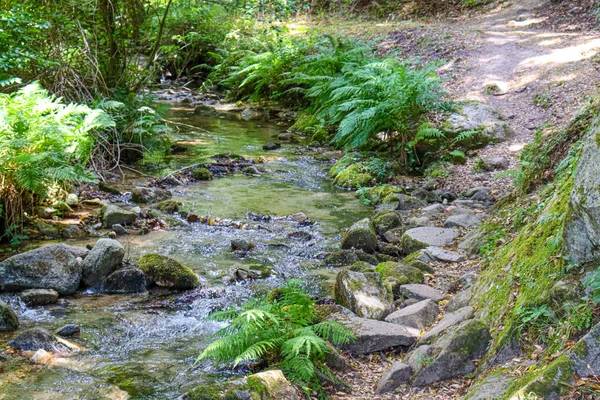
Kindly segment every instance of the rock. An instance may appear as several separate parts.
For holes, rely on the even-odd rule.
[[[395,299],[401,298],[400,290],[399,289],[402,285],[414,283],[423,283],[424,279],[423,273],[417,268],[401,263],[390,261],[378,264],[375,268],[374,271],[380,274],[385,284],[391,287]]]
[[[255,248],[255,244],[249,240],[247,239],[239,238],[241,239],[235,239],[231,240],[231,247],[232,251],[235,251],[248,252]]]
[[[73,224],[69,224],[62,230],[61,235],[63,238],[72,239],[84,239],[88,237],[88,233],[86,230],[79,226]]]
[[[494,373],[484,378],[481,382],[474,385],[473,386],[466,397],[469,400],[485,400],[506,398],[507,393],[510,387],[514,385],[514,378],[508,375],[501,373]]]
[[[81,330],[79,326],[74,324],[67,324],[62,327],[56,331],[56,334],[63,337],[70,337],[80,333]]]
[[[463,251],[470,255],[474,255],[478,254],[480,249],[484,244],[486,238],[486,234],[480,229],[475,229],[470,232],[459,242],[458,246],[459,250]]]
[[[444,223],[444,228],[451,228],[455,227],[468,228],[473,227],[478,225],[485,219],[486,215],[482,213],[476,213],[472,212],[468,213],[449,216]]]
[[[58,210],[55,209],[50,207],[38,207],[37,211],[37,215],[41,218],[46,219],[50,219],[58,213]]]
[[[254,109],[249,108],[245,108],[241,113],[241,115],[242,119],[246,121],[253,120],[261,119],[263,114],[259,111]]]
[[[336,267],[348,266],[360,261],[366,262],[372,265],[379,263],[376,257],[372,255],[359,250],[338,250],[328,255],[324,260],[326,265]]]
[[[20,291],[34,288],[43,289],[53,289],[62,295],[72,294],[78,289],[82,274],[82,267],[67,246],[60,244],[55,244],[16,255],[5,260],[0,263],[0,290],[5,291]]]
[[[160,202],[154,206],[154,208],[159,210],[164,213],[169,214],[175,213],[179,211],[179,207],[181,204],[180,202],[172,200],[166,200]]]
[[[125,251],[123,247],[118,241],[111,239],[99,239],[94,246],[83,262],[82,267],[82,283],[88,287],[92,287],[101,283],[104,278],[120,267],[124,257]]]
[[[287,216],[289,217],[286,218],[301,225],[305,225],[310,224],[310,220],[308,216],[305,214],[301,212]]]
[[[71,213],[74,211],[73,210],[66,202],[60,201],[58,201],[52,204],[52,208],[57,210],[61,212],[62,213]]]
[[[184,290],[193,289],[200,286],[200,281],[196,274],[190,269],[177,261],[168,257],[156,254],[150,254],[144,256],[140,259],[140,263],[139,267],[147,276],[150,280],[159,286],[180,290]]]
[[[460,112],[452,114],[442,126],[441,129],[447,137],[452,139],[456,138],[459,134],[470,131],[475,131],[476,133],[468,138],[459,142],[461,146],[468,148],[476,148],[484,146],[491,143],[501,142],[507,140],[513,133],[507,122],[494,107],[486,104],[479,104],[475,105],[465,105]]]
[[[483,186],[476,186],[478,187],[473,187],[466,191],[464,194],[465,197],[470,198],[476,194],[477,193],[481,192],[490,193],[492,189],[491,187]]]
[[[54,223],[49,223],[41,220],[37,220],[36,226],[40,234],[48,238],[55,239],[61,237],[61,226]]]
[[[407,229],[404,227],[399,227],[401,228],[396,228],[388,230],[388,231],[383,233],[383,237],[387,242],[392,244],[399,245],[401,242],[402,237],[406,231]]]
[[[35,351],[42,349],[49,352],[60,351],[68,351],[69,347],[57,339],[57,337],[44,329],[38,328],[33,328],[24,331],[8,342],[8,347],[19,349],[25,351]]]
[[[121,193],[118,189],[104,182],[99,182],[98,185],[98,189],[103,192],[112,194],[116,195],[120,195]]]
[[[205,168],[201,167],[203,168],[196,168],[192,170],[191,175],[193,179],[200,181],[208,181],[213,179],[213,175],[210,171],[209,169]]]
[[[113,233],[114,231],[116,235],[125,235],[129,232],[121,225],[119,224],[116,224],[112,225],[112,227]]]
[[[476,368],[474,360],[480,359],[485,353],[489,345],[491,338],[488,328],[484,322],[476,320],[471,320],[462,324],[437,341],[433,346],[435,348],[433,360],[424,365],[420,369],[415,371],[412,381],[413,386],[420,387],[426,386],[433,383],[443,381],[468,374],[474,372]]]
[[[426,203],[418,198],[399,193],[395,193],[390,195],[385,198],[382,204],[382,209],[390,209],[402,211],[408,211],[424,207]]]
[[[476,272],[467,272],[459,278],[458,282],[462,287],[464,289],[470,288],[477,280],[479,276]]]
[[[498,156],[481,156],[479,166],[485,171],[503,170],[507,169],[510,165],[510,161],[506,157]]]
[[[447,303],[446,308],[446,312],[454,312],[462,308],[467,307],[472,297],[472,292],[471,288],[464,290],[459,292],[453,296],[451,300]]]
[[[443,333],[449,328],[459,324],[473,316],[474,311],[473,307],[468,306],[459,309],[454,312],[446,313],[443,318],[434,328],[429,331],[421,338],[421,342],[425,343],[433,341]]]
[[[358,163],[357,164],[353,164],[344,169],[340,172],[335,175],[334,184],[339,187],[351,189],[356,189],[360,187],[365,187],[371,185],[374,179],[370,174],[364,171],[362,164]],[[334,166],[332,169],[336,168]]]
[[[257,167],[253,166],[249,166],[242,168],[242,173],[255,176],[261,175],[261,172]]]
[[[346,270],[338,273],[334,288],[334,298],[337,303],[351,310],[360,317],[375,319],[379,320],[382,319],[391,312],[393,299],[388,289],[384,286],[378,273],[363,273]]]
[[[137,218],[138,214],[124,209],[115,205],[110,204],[106,205],[102,208],[102,217],[103,223],[105,228],[109,228],[116,224],[127,225],[132,224]]]
[[[337,321],[352,331],[352,332],[357,339],[344,346],[344,349],[356,354],[367,354],[384,350],[401,346],[406,347],[411,346],[415,343],[419,336],[419,330],[412,328],[390,323],[338,313],[331,316],[331,318]]]
[[[313,239],[313,237],[310,233],[303,231],[296,231],[289,234],[288,233],[288,238],[289,238],[296,241],[302,241],[304,242],[309,241]]]
[[[325,354],[325,364],[331,369],[335,371],[344,372],[350,370],[351,366],[347,360],[340,353],[337,349],[330,345],[328,345],[330,351]]]
[[[367,253],[373,253],[377,248],[377,236],[369,219],[366,218],[353,224],[342,236],[342,241],[341,245],[342,249],[352,249],[352,248],[365,251]]]
[[[387,322],[414,328],[421,330],[426,328],[435,322],[440,311],[438,306],[432,299],[427,299],[401,309],[394,312],[386,317],[385,320]]]
[[[251,391],[250,391],[246,378],[241,379],[236,379],[217,384],[203,385],[197,387],[189,391],[184,395],[176,400],[253,400]]]
[[[391,367],[382,377],[379,381],[375,393],[378,394],[391,393],[402,384],[407,383],[412,375],[413,371],[410,366],[401,362],[394,362]]]
[[[109,204],[108,200],[104,200],[97,198],[93,198],[95,199],[85,199],[81,201],[81,204],[87,206],[93,207],[95,208],[100,207],[104,207],[104,206]]]
[[[439,203],[437,203],[432,205],[422,208],[422,212],[429,214],[438,214],[443,213],[446,211],[446,207]]]
[[[427,203],[440,203],[442,200],[438,193],[435,191],[426,190],[422,188],[417,188],[410,194],[414,197],[418,199],[422,200]]]
[[[432,274],[435,273],[435,269],[429,264],[436,261],[425,249],[421,249],[406,256],[401,262],[419,269],[424,272]]]
[[[466,258],[455,252],[450,251],[437,247],[432,246],[425,248],[425,252],[430,255],[433,260],[446,263],[455,263],[462,262],[466,260]]]
[[[263,150],[268,151],[276,150],[280,148],[281,146],[281,144],[280,143],[272,142],[266,142],[263,146]]]
[[[404,254],[409,254],[421,249],[431,246],[439,247],[444,246],[451,245],[460,233],[456,229],[451,229],[432,227],[422,227],[410,229],[404,233],[401,239],[400,244]]]
[[[68,194],[65,201],[67,205],[68,205],[71,207],[75,207],[75,208],[79,206],[79,199],[77,195],[73,193],[69,194]]]
[[[52,289],[30,289],[23,291],[20,295],[21,299],[29,306],[37,306],[50,304],[54,304],[58,302],[59,294],[58,292]]]
[[[300,397],[292,384],[286,379],[281,370],[268,370],[256,374],[250,375],[247,379],[249,387],[253,393],[253,400],[255,396],[261,400],[300,400]]]
[[[18,329],[19,325],[19,321],[17,316],[14,311],[10,308],[11,307],[0,299],[0,331],[13,331]]]
[[[293,135],[291,132],[287,131],[279,134],[277,137],[279,141],[289,142],[293,140]]]
[[[399,212],[392,210],[384,210],[386,211],[381,211],[374,215],[372,219],[372,224],[375,230],[378,234],[382,234],[394,228],[400,227],[402,224],[401,216]]]
[[[437,303],[438,302],[444,299],[444,295],[437,290],[429,286],[422,284],[408,284],[400,286],[399,290],[402,295],[407,298],[413,298],[419,300],[425,300],[430,299]]]
[[[411,217],[406,220],[406,224],[410,227],[420,227],[433,226],[435,225],[428,217],[424,216],[420,217]]]
[[[148,281],[146,276],[143,271],[137,268],[127,268],[125,269],[117,270],[106,277],[103,283],[103,292],[113,294],[118,294],[141,293],[147,291]]]
[[[136,203],[155,203],[166,200],[170,199],[172,197],[172,193],[168,190],[164,189],[149,187],[137,187],[132,190],[131,195],[132,201]]]

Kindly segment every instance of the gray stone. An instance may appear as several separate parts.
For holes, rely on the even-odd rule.
[[[87,286],[90,287],[100,284],[105,277],[119,268],[126,252],[123,247],[118,241],[111,239],[99,239],[83,262],[82,283]]]
[[[396,389],[402,384],[407,383],[412,375],[413,371],[410,366],[401,362],[394,362],[391,367],[382,377],[379,381],[376,390],[376,394],[381,394],[393,392]]]
[[[249,240],[247,239],[239,238],[241,239],[235,239],[231,240],[231,247],[232,251],[237,251],[246,252],[250,251],[255,248],[255,244]]]
[[[18,329],[19,325],[19,321],[17,316],[14,311],[10,308],[11,307],[0,299],[0,331],[12,331]]]
[[[263,114],[259,111],[255,109],[247,108],[241,112],[241,116],[245,121],[262,119]]]
[[[484,322],[476,320],[472,320],[464,323],[454,329],[445,336],[436,341],[433,346],[435,350],[431,355],[435,354],[434,359],[415,372],[412,381],[413,386],[422,387],[436,382],[443,381],[474,372],[476,368],[474,360],[480,359],[485,353],[489,345],[491,338],[488,328]]]
[[[25,351],[36,351],[40,349],[51,352],[52,351],[64,351],[69,350],[69,347],[59,341],[56,336],[44,329],[38,328],[34,328],[23,331],[8,343],[8,347],[19,349]]]
[[[369,219],[366,218],[357,222],[350,227],[347,232],[343,233],[341,245],[342,249],[355,249],[362,250],[368,253],[373,253],[377,248],[377,236]]]
[[[385,209],[393,209],[401,211],[407,211],[424,207],[426,204],[424,201],[415,197],[399,193],[396,193],[387,197],[382,205]],[[384,207],[387,205],[387,208]]]
[[[482,156],[480,165],[483,170],[486,171],[503,170],[507,169],[510,165],[510,161],[506,157],[498,156]]]
[[[382,235],[385,240],[389,243],[397,245],[401,243],[401,240],[403,235],[406,231],[407,229],[403,227],[399,227],[399,228],[390,229]]]
[[[472,297],[472,292],[471,288],[464,290],[459,292],[454,295],[451,300],[447,303],[446,308],[446,312],[454,312],[464,307],[467,307]]]
[[[497,374],[492,374],[485,378],[471,389],[466,397],[469,400],[491,400],[504,398],[508,393],[508,391],[513,384],[515,378],[501,373],[495,373]]]
[[[281,145],[280,143],[272,142],[266,142],[263,146],[263,150],[268,151],[270,151],[278,149],[282,146]]]
[[[300,400],[300,396],[295,388],[285,377],[281,370],[268,370],[254,374],[248,377],[249,385],[253,393],[252,398],[255,398],[263,400],[277,400],[281,399],[290,400]]]
[[[67,324],[60,328],[56,331],[56,334],[63,337],[70,337],[80,333],[81,330],[79,326],[74,324]]]
[[[507,122],[495,108],[486,104],[479,104],[475,105],[465,105],[460,112],[452,114],[442,126],[442,131],[450,138],[454,138],[463,132],[472,131],[478,132],[465,140],[460,141],[461,146],[469,148],[476,148],[484,146],[490,143],[502,142],[508,139],[513,133]]]
[[[390,313],[392,309],[393,299],[392,295],[383,284],[379,274],[370,272],[363,273],[347,270],[338,273],[334,288],[334,298],[337,303],[351,310],[360,317],[381,320]]]
[[[480,248],[484,245],[485,237],[485,233],[480,229],[474,229],[467,234],[459,243],[458,246],[459,250],[463,251],[470,255],[475,255],[479,253]]]
[[[133,202],[138,203],[149,203],[147,204],[155,203],[170,199],[172,197],[172,193],[169,190],[151,187],[137,187],[132,190],[131,194],[131,198]]]
[[[106,205],[102,208],[102,217],[103,223],[105,228],[109,228],[116,224],[127,225],[132,224],[137,218],[138,214],[124,209],[115,205],[110,204]]]
[[[433,341],[446,331],[447,329],[459,324],[472,317],[474,313],[473,307],[468,306],[459,309],[454,312],[446,313],[443,318],[434,328],[429,331],[421,338],[421,342],[426,343]]]
[[[103,292],[108,293],[120,294],[141,293],[146,291],[149,284],[149,281],[143,271],[137,268],[127,268],[125,269],[117,270],[106,277],[103,283]]]
[[[79,205],[79,199],[77,195],[73,193],[67,195],[65,202],[68,205],[71,207],[78,207]]]
[[[41,218],[45,219],[49,219],[51,218],[59,212],[55,209],[50,207],[38,207],[37,211],[37,215]]]
[[[118,235],[125,235],[129,232],[121,225],[119,224],[116,224],[112,225],[112,230]]]
[[[444,299],[444,294],[437,290],[431,287],[424,284],[409,284],[400,286],[399,290],[402,295],[407,298],[413,298],[419,300],[425,300],[430,299],[434,301],[434,302],[438,302]]]
[[[465,257],[455,252],[450,251],[437,247],[431,246],[423,250],[430,255],[433,260],[446,263],[456,263],[465,261],[466,259]]]
[[[426,328],[432,324],[436,319],[440,311],[438,306],[432,299],[427,299],[401,309],[394,312],[385,318],[385,322],[393,323],[419,329],[421,330]]]
[[[482,213],[477,213],[471,212],[473,213],[452,215],[448,217],[444,223],[444,228],[452,228],[456,227],[467,228],[473,227],[478,225],[485,219],[486,215]]]
[[[20,291],[34,288],[43,289],[53,289],[62,295],[73,294],[79,286],[82,274],[82,267],[67,246],[60,244],[55,244],[16,255],[5,260],[0,263],[0,290],[5,291]]]
[[[479,275],[475,272],[467,272],[458,279],[458,282],[462,287],[464,289],[470,288],[475,283],[478,278]]]
[[[422,208],[422,212],[429,214],[436,214],[443,213],[446,211],[446,207],[443,205],[438,203]]]
[[[419,337],[419,330],[417,329],[375,320],[346,315],[339,313],[331,316],[331,318],[337,321],[352,331],[357,339],[344,346],[344,349],[352,352],[356,354],[366,354],[384,350],[400,346],[407,347],[413,345]]]
[[[78,257],[82,259],[86,258],[90,251],[90,250],[84,247],[72,246],[64,244],[62,245],[77,258]]]
[[[492,188],[491,187],[483,186],[479,186],[468,189],[464,194],[465,197],[470,198],[474,195],[479,192],[484,192],[488,193],[491,192]]]
[[[401,214],[397,211],[389,210],[379,212],[373,216],[372,220],[372,224],[375,230],[378,234],[382,234],[390,230],[402,226]]]
[[[435,354],[437,353],[437,349],[433,346],[429,345],[420,345],[406,356],[405,360],[406,364],[410,366],[414,371],[420,370],[434,359]]]
[[[404,233],[401,239],[400,246],[405,254],[409,254],[421,249],[431,246],[435,246],[437,247],[451,245],[460,233],[454,229],[449,229],[433,227],[420,227],[416,228],[410,229]]]
[[[406,224],[411,227],[421,227],[434,226],[434,224],[428,217],[424,216],[420,217],[411,217],[406,220]]]
[[[58,302],[59,294],[58,292],[52,289],[30,289],[23,291],[20,295],[21,299],[29,306],[37,306],[50,304],[54,304]]]

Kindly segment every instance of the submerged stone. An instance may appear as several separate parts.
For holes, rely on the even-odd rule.
[[[13,310],[11,309],[9,305],[4,302],[0,300],[0,331],[12,331],[18,329],[19,325],[19,321],[17,316]]]
[[[52,289],[30,289],[22,292],[20,296],[25,303],[29,306],[37,306],[57,303],[59,297],[59,293]]]

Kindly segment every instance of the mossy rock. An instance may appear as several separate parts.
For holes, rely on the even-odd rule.
[[[351,265],[349,269],[352,271],[361,272],[374,272],[375,266],[363,261],[358,261]]]
[[[179,211],[179,207],[183,204],[179,202],[174,200],[166,200],[156,204],[154,207],[164,213],[170,214],[171,213],[175,213]]]
[[[66,202],[62,201],[58,201],[58,202],[53,203],[51,207],[63,213],[69,213],[73,212],[73,210]]]
[[[116,386],[127,393],[134,398],[144,398],[151,395],[155,392],[155,388],[159,383],[158,379],[148,372],[141,368],[137,364],[131,363],[127,363],[122,365],[110,365],[104,368],[100,371],[100,375],[108,382]]]
[[[254,400],[249,389],[248,384],[246,379],[238,379],[229,381],[219,384],[208,384],[199,386],[191,390],[182,396],[182,400]]]
[[[435,273],[435,269],[429,265],[423,255],[423,251],[421,250],[411,253],[402,260],[402,263],[417,268],[423,272],[431,274]]]
[[[373,253],[377,248],[377,236],[369,219],[367,218],[359,221],[352,225],[348,230],[342,234],[342,240],[341,245],[342,249],[355,249],[362,250],[367,253]]]
[[[348,167],[337,174],[334,180],[334,185],[344,188],[351,188],[355,189],[361,187],[370,186],[373,180],[373,178],[370,174],[363,172],[363,168],[361,164],[353,164]]]
[[[175,260],[168,257],[156,254],[149,254],[142,257],[139,263],[139,267],[153,282],[159,286],[180,290],[187,290],[196,288],[200,285],[200,281],[197,275],[189,268]]]
[[[255,279],[264,279],[269,277],[273,275],[275,273],[274,272],[273,268],[267,265],[259,264],[254,264],[248,267],[248,269],[253,272],[257,273],[257,278]]]
[[[421,270],[405,264],[391,261],[386,262],[382,262],[375,267],[375,272],[378,272],[381,276],[384,282],[390,285],[395,299],[401,298],[402,296],[400,292],[400,286],[405,284],[422,283],[424,282],[424,276]]]
[[[388,285],[385,285],[382,280],[380,274],[369,272],[357,272],[348,270],[344,270],[337,274],[334,290],[334,299],[340,305],[349,309],[360,317],[381,320],[392,311],[392,307],[393,297]]]
[[[395,193],[402,193],[403,190],[399,187],[393,185],[387,184],[371,187],[368,192],[368,199],[371,200],[372,205],[378,205],[388,196]]]
[[[268,370],[251,375],[247,379],[247,385],[251,393],[251,400],[280,400],[284,399],[289,400],[300,400],[300,397],[292,384],[285,377],[281,370]]]
[[[382,234],[394,228],[400,227],[402,224],[401,216],[399,212],[392,210],[385,210],[379,212],[373,216],[372,220],[372,224],[375,230],[378,234]]]
[[[326,257],[324,261],[326,265],[330,266],[337,267],[349,266],[359,261],[363,261],[373,265],[375,265],[378,263],[377,259],[374,255],[366,253],[362,251],[352,249],[350,250],[340,250],[333,252]]]
[[[213,175],[209,169],[202,167],[200,168],[196,168],[192,170],[191,175],[193,179],[200,181],[208,181],[213,179]]]
[[[19,328],[19,321],[17,316],[11,308],[4,302],[0,300],[0,331],[13,331]]]

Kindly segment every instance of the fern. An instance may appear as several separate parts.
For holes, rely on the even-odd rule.
[[[285,375],[308,395],[314,392],[322,398],[326,397],[320,386],[319,376],[333,377],[332,373],[324,363],[326,354],[331,351],[328,342],[338,345],[345,345],[355,338],[350,331],[335,321],[320,321],[318,315],[314,300],[304,292],[300,281],[291,280],[277,292],[277,295],[243,304],[240,309],[231,309],[214,313],[209,316],[210,320],[231,322],[228,326],[218,331],[215,335],[216,340],[209,344],[199,356],[197,361],[211,359],[220,364],[230,364],[234,366],[249,362],[260,364],[267,368],[274,367],[281,368]]]

